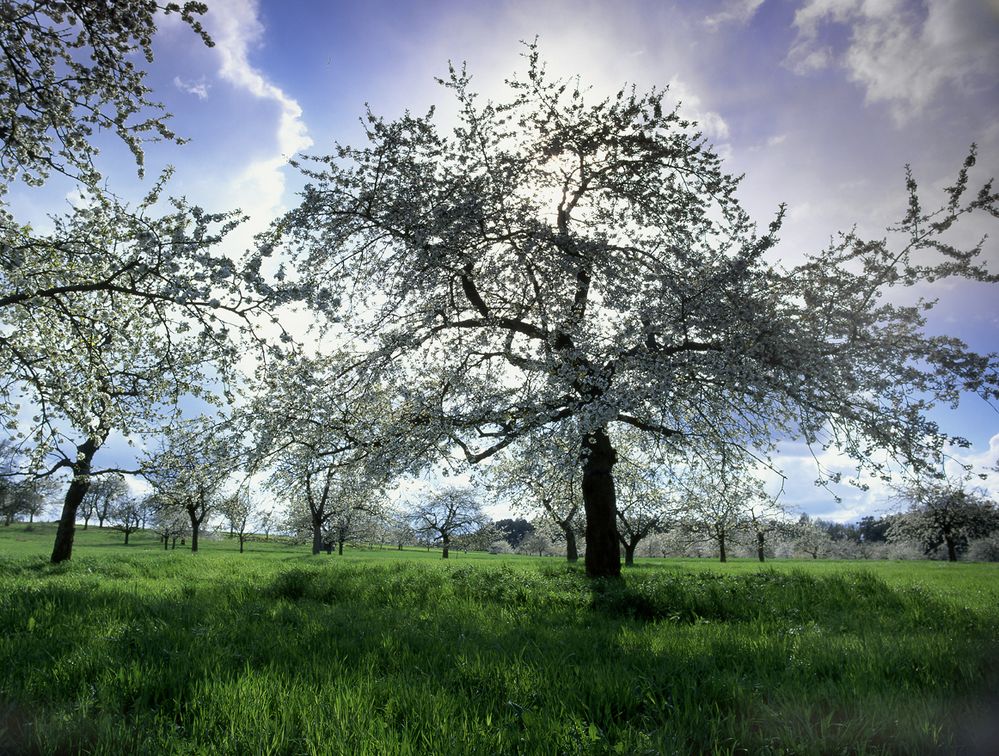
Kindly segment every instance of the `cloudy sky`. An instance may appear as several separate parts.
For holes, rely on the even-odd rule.
[[[950,184],[972,141],[979,146],[979,178],[999,172],[999,0],[707,0],[702,2],[561,0],[373,0],[353,2],[290,0],[210,0],[206,26],[217,44],[210,50],[176,20],[164,23],[156,40],[156,60],[148,81],[174,117],[172,126],[191,141],[182,148],[153,145],[148,152],[149,176],[168,162],[177,168],[171,191],[213,209],[241,207],[259,228],[294,200],[299,178],[284,162],[297,152],[328,153],[334,141],[358,141],[365,102],[377,113],[394,117],[407,108],[420,112],[447,99],[433,80],[447,71],[447,61],[466,61],[480,92],[501,96],[503,77],[522,67],[520,41],[537,38],[551,72],[579,77],[599,92],[614,92],[626,81],[644,87],[664,84],[718,147],[731,173],[745,173],[740,199],[761,223],[768,221],[781,201],[790,206],[779,254],[788,260],[823,245],[834,232],[852,227],[872,237],[904,213],[904,167],[907,162],[927,190]],[[941,299],[930,325],[933,331],[959,335],[981,352],[999,350],[999,308],[995,292],[983,286],[947,283],[931,294]],[[884,507],[880,490],[864,495],[841,487],[842,505],[813,485],[814,463],[806,451],[788,446],[783,457],[790,478],[785,501],[819,515],[845,520]],[[971,396],[958,411],[941,410],[936,419],[974,444],[958,456],[979,465],[999,459],[999,413]],[[110,143],[103,164],[119,192],[141,189],[126,151]],[[59,187],[12,198],[24,210],[52,209]],[[999,241],[990,243],[990,257],[999,256]]]

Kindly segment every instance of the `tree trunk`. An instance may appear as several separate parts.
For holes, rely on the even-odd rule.
[[[163,538],[164,549],[165,551],[169,549],[169,538],[165,535]]]
[[[343,555],[344,547],[344,539],[343,541],[342,539],[338,541],[338,555],[341,556]]]
[[[948,557],[948,561],[953,562],[959,561],[958,560],[956,549],[956,543],[953,537],[949,534],[945,534],[945,540],[947,548]]]
[[[129,541],[129,539],[130,531],[126,529],[124,532],[124,545],[128,545]]]
[[[188,511],[192,529],[191,540],[191,549],[192,553],[196,553],[198,551],[200,526],[202,518],[198,518],[193,507],[188,509]]]
[[[634,566],[634,556],[637,544],[637,542],[632,542],[624,544],[625,554],[625,566]]]
[[[764,563],[765,561],[765,555],[764,548],[765,536],[762,532],[756,533],[757,541],[757,550],[758,558],[759,562]]]
[[[718,541],[720,552],[720,562],[724,563],[727,562],[727,558],[725,536],[724,532],[718,533]]]
[[[442,553],[442,559],[449,559],[449,538],[445,536],[442,539],[443,552]]]
[[[241,534],[240,533],[239,540],[239,553],[244,553],[244,543],[245,539],[243,535]]]
[[[77,460],[72,466],[74,476],[67,491],[51,557],[51,563],[59,563],[70,559],[75,533],[75,524],[78,510],[90,486],[89,476],[93,458],[100,446],[100,442],[94,439],[88,439],[77,447],[78,453]]]
[[[323,543],[321,527],[321,523],[317,524],[314,520],[312,527],[313,529],[312,550],[312,554],[317,555],[322,551]]]
[[[578,561],[578,550],[574,530],[570,527],[562,526],[566,542],[566,551],[567,561],[573,563]]]
[[[586,518],[585,532],[586,542],[585,562],[587,575],[591,577],[619,577],[621,572],[620,547],[616,525],[616,498],[612,469],[616,461],[616,454],[606,430],[602,428],[591,434],[584,442],[582,488]]]

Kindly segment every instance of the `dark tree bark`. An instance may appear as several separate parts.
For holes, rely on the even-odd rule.
[[[191,549],[192,553],[197,553],[199,545],[199,535],[200,527],[208,511],[207,505],[204,501],[205,491],[199,490],[197,499],[188,499],[186,506],[187,512],[189,516],[192,531],[191,536]]]
[[[318,491],[314,488],[313,479],[317,473],[313,471],[307,471],[305,477],[307,501],[309,508],[313,533],[312,554],[317,555],[324,549],[322,529],[327,517],[326,508],[333,476],[333,468],[329,467],[325,470],[322,489]]]
[[[566,542],[566,551],[567,561],[573,563],[578,561],[578,550],[574,531],[572,527],[563,525],[562,526]]]
[[[94,457],[101,444],[98,440],[90,438],[77,447],[78,451],[77,459],[71,466],[73,477],[65,497],[51,558],[51,563],[59,563],[71,559],[77,513],[90,485],[90,474]]]
[[[616,523],[616,496],[612,470],[617,460],[615,451],[606,430],[602,428],[589,435],[584,443],[582,488],[586,520],[585,532],[586,538],[585,562],[587,575],[591,577],[619,577],[621,572],[620,547]]]
[[[951,533],[947,532],[943,534],[947,548],[948,556],[948,561],[953,562],[958,562],[958,557],[956,547],[956,541]]]
[[[757,543],[757,553],[759,562],[764,563],[765,561],[765,554],[764,550],[765,538],[764,534],[761,532],[756,533]]]
[[[313,536],[312,541],[312,555],[318,555],[323,549],[323,542],[321,521],[317,524],[314,517],[312,525]]]
[[[720,553],[720,562],[724,563],[727,562],[726,541],[725,531],[720,531],[718,534],[718,541]]]
[[[445,533],[442,538],[442,544],[443,548],[442,555],[442,559],[449,559],[449,545],[450,539]]]
[[[624,544],[625,556],[625,566],[634,566],[634,556],[637,544],[637,543],[630,542]]]

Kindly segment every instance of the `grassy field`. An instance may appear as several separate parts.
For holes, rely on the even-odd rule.
[[[457,554],[445,564],[435,552],[355,549],[344,555],[311,557],[305,550],[254,542],[242,556],[231,541],[206,542],[201,554],[157,549],[155,539],[139,533],[126,548],[119,533],[92,529],[80,533],[72,563],[49,566],[52,526],[0,528],[0,753],[460,754],[543,753],[986,753],[999,735],[999,564],[776,562],[763,567],[753,562],[643,561],[620,581],[594,583],[559,560]]]

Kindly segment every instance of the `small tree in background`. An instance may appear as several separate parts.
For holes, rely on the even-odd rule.
[[[553,432],[528,437],[505,451],[489,468],[489,486],[499,502],[508,502],[515,511],[525,513],[542,512],[545,520],[551,523],[558,531],[546,533],[551,541],[564,541],[567,561],[576,563],[579,552],[578,544],[583,530],[583,504],[577,449],[570,438],[566,439],[567,428],[560,426]],[[519,536],[505,535],[513,548],[519,546],[520,538],[528,535],[527,530]],[[495,524],[502,529],[505,521],[501,520]]]
[[[753,539],[758,562],[765,563],[767,547],[767,539],[772,535],[784,534],[791,532],[791,524],[787,519],[787,512],[777,499],[768,496],[760,489],[760,497],[749,499],[744,506],[744,526]]]
[[[150,521],[153,530],[162,541],[164,550],[176,547],[176,541],[186,536],[190,531],[190,523],[185,511],[171,499],[154,495],[150,498],[153,509]]]
[[[244,554],[244,545],[247,539],[247,531],[248,523],[255,513],[254,505],[248,493],[244,491],[239,491],[221,499],[218,508],[229,526],[230,534],[238,538],[239,552]]]
[[[985,497],[984,493],[967,489],[963,485],[945,481],[931,481],[914,485],[902,491],[900,496],[909,506],[908,510],[893,520],[889,530],[889,540],[912,540],[920,544],[926,554],[931,554],[941,547],[945,548],[948,561],[956,562],[960,554],[966,552],[971,539],[986,537],[999,529],[999,511],[994,503]]]
[[[833,549],[833,542],[828,530],[815,522],[806,514],[803,514],[792,529],[794,550],[808,555],[815,559],[828,554]]]
[[[225,485],[238,464],[242,451],[238,437],[225,422],[216,422],[203,417],[178,425],[166,431],[162,448],[144,463],[144,475],[154,487],[157,497],[168,503],[168,507],[185,512],[189,520],[192,552],[198,552],[200,531],[218,506]]]
[[[729,542],[746,526],[747,519],[746,502],[761,500],[765,495],[761,481],[750,473],[748,461],[733,450],[722,450],[715,456],[691,457],[689,467],[682,480],[686,494],[685,513],[688,527],[716,544],[721,562],[727,562]]]
[[[126,497],[130,491],[124,476],[119,473],[107,473],[91,481],[81,505],[86,513],[97,518],[99,527],[103,527],[120,500]],[[85,530],[86,526],[87,515],[85,514]]]
[[[35,518],[41,515],[59,492],[59,484],[50,478],[41,478],[39,479],[31,479],[24,481],[21,487],[23,491],[21,508],[23,513],[28,515],[28,524],[32,526]]]
[[[250,456],[252,469],[269,471],[268,488],[308,517],[313,555],[322,551],[324,533],[334,527],[334,517],[345,523],[351,509],[362,507],[373,508],[374,496],[396,475],[401,474],[414,459],[427,457],[418,438],[399,438],[393,431],[401,404],[393,402],[387,374],[363,374],[349,371],[355,356],[342,352],[321,358],[293,357],[274,363],[260,373],[257,396],[247,416],[255,438]],[[295,511],[288,511],[289,520],[301,526],[303,518]]]
[[[666,530],[677,520],[682,505],[683,491],[683,482],[664,456],[653,447],[643,448],[643,440],[639,434],[628,432],[621,435],[618,446],[620,453],[616,476],[618,489],[617,522],[618,537],[625,555],[625,566],[633,566],[637,546],[652,534]]]
[[[263,532],[265,541],[269,541],[271,531],[274,527],[278,519],[278,516],[273,508],[260,512],[258,520],[258,526],[260,531]]]
[[[857,531],[859,539],[865,543],[872,543],[887,542],[888,534],[893,518],[892,516],[876,517],[869,515],[861,518],[857,523]]]
[[[324,543],[335,545],[338,555],[342,556],[346,542],[357,542],[370,537],[374,534],[382,514],[376,504],[376,497],[379,492],[360,479],[340,479],[330,506],[324,533]]]
[[[423,541],[429,544],[439,544],[442,549],[442,558],[448,560],[450,547],[455,538],[476,532],[489,522],[480,504],[470,489],[450,487],[442,489],[425,500],[414,505],[409,513],[414,530]]]
[[[480,526],[465,534],[456,537],[452,542],[452,546],[465,552],[472,551],[489,551],[493,544],[497,543],[497,531],[491,522],[486,517]],[[529,535],[521,541],[521,544],[532,536]]]
[[[387,506],[384,516],[385,534],[386,539],[400,551],[407,545],[417,543],[417,538],[409,513],[394,503]]]
[[[540,557],[557,553],[550,539],[544,533],[533,531],[523,539],[516,550],[519,553],[527,555],[536,555]]]
[[[124,496],[117,499],[109,511],[108,516],[113,528],[124,533],[124,543],[128,546],[130,534],[140,530],[144,504],[138,497],[130,496]]]

